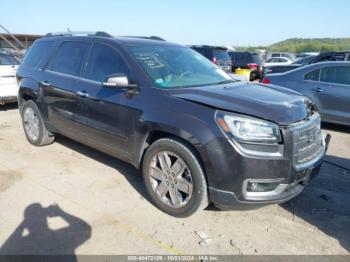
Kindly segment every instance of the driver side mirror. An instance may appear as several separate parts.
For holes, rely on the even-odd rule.
[[[129,80],[126,74],[121,73],[119,74],[114,74],[107,77],[106,78],[102,83],[102,86],[106,87],[115,88],[119,88],[132,89],[137,87],[137,85],[133,84],[129,84]]]

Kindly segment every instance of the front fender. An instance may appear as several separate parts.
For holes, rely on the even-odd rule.
[[[200,118],[194,114],[178,113],[166,111],[162,112],[158,111],[148,112],[140,117],[139,128],[137,128],[138,132],[135,132],[135,136],[130,139],[130,148],[133,148],[134,162],[133,160],[135,166],[139,167],[141,163],[142,157],[148,145],[147,140],[152,132],[158,131],[180,138],[188,143],[196,152],[200,158],[201,163],[204,167],[206,172],[211,172],[212,166],[207,152],[205,148],[216,136],[222,133],[216,134],[216,132],[220,132],[216,125],[214,118],[214,111],[207,109],[209,110],[203,110]]]

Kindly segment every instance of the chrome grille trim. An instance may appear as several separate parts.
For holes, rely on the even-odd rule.
[[[293,133],[293,162],[294,168],[298,171],[307,168],[311,166],[322,158],[325,152],[325,143],[324,138],[321,131],[321,119],[319,113],[315,113],[307,119],[288,126]]]

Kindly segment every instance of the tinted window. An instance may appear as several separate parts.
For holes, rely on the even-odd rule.
[[[252,62],[250,56],[250,54],[248,53],[237,53],[237,54],[236,58],[237,56],[236,62],[241,63],[247,63]]]
[[[305,75],[305,80],[318,81],[319,81],[320,75],[320,70],[316,70],[314,71],[309,73]]]
[[[207,55],[208,51],[207,53],[204,48],[193,48],[194,50],[201,54],[205,56],[208,56],[208,53]]]
[[[261,64],[262,59],[261,58],[259,54],[256,54],[254,53],[250,55],[252,59],[251,63],[252,62],[253,62],[257,64]]]
[[[307,56],[309,57],[305,57],[298,60],[292,63],[293,64],[307,65],[314,57],[312,56]]]
[[[23,60],[22,65],[22,66],[27,67],[36,68],[42,60],[52,49],[52,41],[42,41],[38,42],[35,42],[30,48],[27,52]]]
[[[19,61],[14,57],[10,55],[4,55],[0,54],[0,65],[19,65]]]
[[[127,74],[128,76],[129,72],[128,68],[117,51],[111,47],[101,44],[94,44],[92,48],[88,59],[88,63],[86,71],[86,78],[97,81],[101,82],[105,80],[107,76],[114,74],[121,73]]]
[[[213,49],[213,54],[216,58],[218,60],[230,60],[230,57],[227,51],[221,50],[219,50],[215,49],[214,51]]]
[[[334,83],[345,84],[350,85],[350,66],[339,66],[337,67],[333,67],[323,68],[321,71],[321,73],[320,80],[324,82]]]
[[[71,75],[75,76],[79,76],[81,71],[82,66],[89,44],[81,42],[66,42],[62,44],[53,60],[48,68],[53,71]]]

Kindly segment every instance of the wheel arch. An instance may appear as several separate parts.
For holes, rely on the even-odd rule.
[[[205,176],[206,182],[209,183],[208,179],[207,170],[209,163],[207,154],[199,140],[192,135],[185,131],[174,128],[170,129],[158,128],[160,129],[153,129],[148,132],[145,136],[142,143],[135,165],[138,168],[142,167],[143,159],[146,152],[150,145],[160,139],[165,138],[171,138],[180,142],[187,146],[191,151],[195,155],[203,169],[203,172]]]

